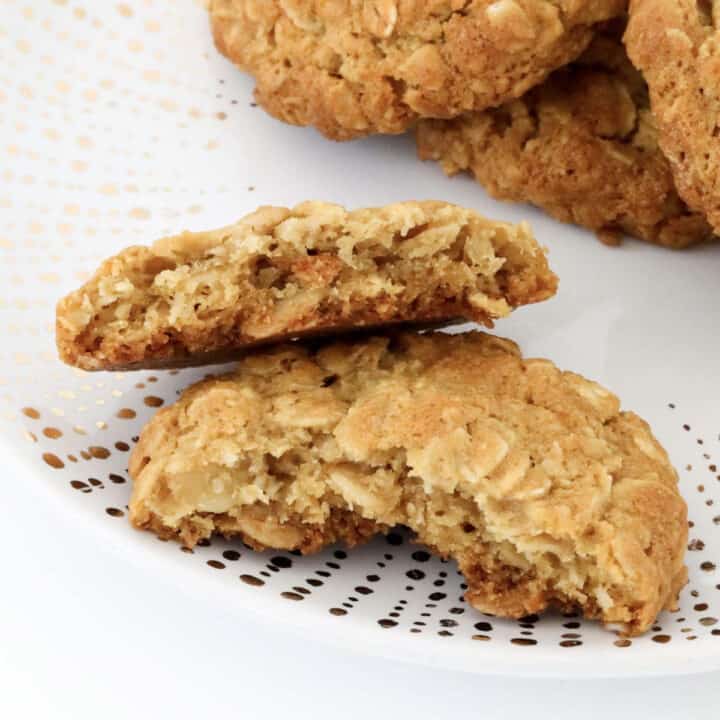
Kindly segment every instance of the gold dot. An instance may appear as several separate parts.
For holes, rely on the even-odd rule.
[[[153,407],[159,407],[163,405],[165,401],[161,398],[156,396],[146,396],[143,401],[146,406]]]
[[[53,427],[45,427],[42,432],[48,438],[53,439],[57,439],[63,436],[62,431],[57,428]]]
[[[77,142],[80,147],[86,149],[91,149],[94,145],[92,139],[86,136],[81,136],[77,138]]]
[[[21,411],[24,415],[32,419],[40,419],[40,413],[37,409],[30,407],[24,407]]]
[[[61,469],[65,467],[64,462],[56,455],[52,453],[44,453],[42,456],[43,460],[51,467],[55,469]]]
[[[135,53],[143,51],[143,44],[139,40],[133,39],[128,44],[128,48],[130,51]]]
[[[129,408],[121,408],[117,413],[117,417],[121,419],[133,419],[136,417],[136,413],[133,409]]]
[[[73,10],[73,14],[76,19],[81,19],[81,20],[86,18],[87,14],[86,10],[78,7]]]
[[[89,454],[93,457],[97,459],[106,459],[110,456],[110,452],[107,448],[100,446],[92,446],[88,448]]]
[[[42,273],[38,276],[41,281],[47,283],[55,283],[59,282],[60,278],[57,273],[49,272],[51,273]]]
[[[128,18],[133,16],[133,11],[131,7],[124,3],[119,3],[116,7],[118,13],[124,17]]]
[[[131,218],[139,220],[146,220],[150,218],[151,214],[149,210],[140,207],[136,207],[131,210],[129,214]]]
[[[87,435],[87,431],[81,426],[77,426],[77,425],[73,427],[74,432],[75,432],[80,435]]]
[[[65,81],[61,80],[57,82],[55,86],[59,93],[65,93],[69,92],[70,88],[70,85]]]
[[[227,114],[224,112],[218,112],[216,115],[217,119],[221,120],[222,121],[228,118]]]
[[[158,32],[161,27],[159,22],[154,20],[148,20],[145,24],[145,29],[149,32]]]

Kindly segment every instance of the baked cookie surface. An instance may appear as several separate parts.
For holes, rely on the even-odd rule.
[[[345,140],[374,133],[402,133],[420,117],[452,117],[466,111],[494,106],[522,94],[553,71],[579,55],[591,39],[594,24],[623,13],[627,0],[363,0],[210,0],[210,15],[216,45],[229,59],[256,78],[256,100],[275,117],[295,125],[313,125],[331,139]]]
[[[618,399],[602,387],[545,360],[523,359],[515,343],[482,333],[452,334],[402,334],[352,341],[278,347],[244,357],[233,374],[204,381],[188,389],[175,405],[160,411],[143,431],[129,463],[134,486],[129,507],[131,523],[192,545],[215,532],[237,537],[254,546],[313,551],[336,539],[356,542],[398,523],[410,527],[421,543],[457,560],[468,584],[467,601],[480,611],[518,618],[550,606],[581,607],[586,616],[623,624],[630,633],[644,632],[661,609],[673,607],[687,576],[683,560],[687,539],[687,507],[678,492],[676,472],[645,422],[632,413],[620,411]]]
[[[227,228],[205,233],[188,233],[160,240],[150,247],[131,247],[105,262],[84,286],[62,299],[57,307],[56,336],[60,357],[65,362],[90,371],[193,365],[225,361],[249,346],[302,336],[401,323],[432,325],[464,318],[489,325],[519,305],[545,300],[556,292],[557,279],[527,226],[488,221],[472,211],[440,202],[410,202],[349,212],[337,205],[310,201],[294,208],[264,207]]]
[[[706,240],[713,234],[703,215],[689,209],[678,194],[670,165],[660,148],[644,79],[629,61],[616,27],[598,35],[585,53],[573,64],[556,72],[522,98],[495,109],[450,120],[422,120],[416,132],[419,157],[438,160],[447,174],[468,170],[494,198],[535,204],[556,218],[592,229],[602,239],[615,244],[624,233],[671,248],[680,248]]]
[[[632,0],[630,18],[625,40],[631,59],[643,73],[649,85],[653,111],[657,121],[661,146],[672,164],[679,191],[690,206],[706,215],[716,232],[720,233],[720,3],[710,0]]]

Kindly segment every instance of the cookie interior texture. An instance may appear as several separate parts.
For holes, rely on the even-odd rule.
[[[525,97],[496,109],[447,121],[422,121],[416,134],[420,158],[438,160],[448,175],[467,170],[496,198],[521,202],[532,202],[560,220],[591,228],[602,239],[613,244],[626,234],[668,247],[681,248],[708,239],[713,233],[703,214],[691,211],[677,193],[670,164],[659,147],[655,122],[650,110],[647,86],[630,62],[620,40],[623,24],[613,24],[598,35],[586,52],[573,64],[554,73],[544,84],[532,90]]]
[[[233,374],[204,381],[188,389],[176,404],[159,412],[144,430],[129,463],[134,485],[129,509],[132,523],[191,545],[215,532],[239,537],[253,546],[312,552],[337,539],[353,543],[398,523],[410,527],[420,541],[444,556],[454,557],[467,580],[467,601],[479,610],[501,616],[520,617],[552,606],[581,608],[586,616],[623,624],[630,634],[647,630],[660,610],[673,607],[686,578],[687,508],[677,490],[677,475],[646,423],[631,412],[620,412],[618,399],[600,386],[542,360],[523,360],[515,343],[481,333],[454,335],[431,333],[375,337],[358,341],[282,347],[244,357]]]
[[[210,0],[210,14],[216,45],[229,59],[256,77],[256,100],[273,115],[289,123],[314,126],[331,139],[345,140],[373,133],[402,133],[420,117],[452,117],[464,111],[486,109],[518,96],[581,53],[591,39],[594,24],[623,13],[627,0],[374,0],[333,0]]]
[[[315,202],[293,208],[264,207],[232,226],[212,232],[184,234],[160,240],[151,247],[130,247],[104,263],[88,283],[59,302],[57,313],[57,343],[62,360],[88,370],[178,366],[223,361],[246,347],[301,335],[388,324],[445,322],[460,317],[489,325],[519,305],[540,301],[554,294],[558,282],[526,224],[514,226],[485,219],[469,210],[438,202],[412,202],[349,212],[339,206]]]
[[[633,0],[625,41],[631,58],[647,79],[649,85],[653,111],[658,123],[660,143],[672,164],[679,191],[689,205],[706,215],[716,232],[720,235],[720,4],[711,0]]]

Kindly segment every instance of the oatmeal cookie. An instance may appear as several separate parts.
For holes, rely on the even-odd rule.
[[[624,12],[625,0],[210,0],[210,14],[216,45],[229,59],[256,78],[256,100],[275,117],[295,125],[313,125],[329,138],[343,141],[373,133],[402,133],[420,117],[452,117],[469,110],[481,110],[518,96],[581,53],[591,39],[594,24]]]
[[[226,361],[248,346],[307,335],[399,323],[440,324],[462,318],[489,325],[518,306],[543,300],[555,294],[557,279],[527,226],[492,222],[469,210],[439,202],[410,202],[349,212],[336,205],[310,201],[293,208],[265,207],[226,228],[211,232],[183,234],[158,241],[152,247],[131,247],[105,262],[85,285],[61,300],[57,308],[56,335],[61,360],[86,370],[111,370],[192,365]]]
[[[653,111],[658,125],[660,143],[672,165],[679,192],[691,207],[705,214],[716,232],[720,233],[720,3],[713,0],[633,0],[625,41],[631,58],[644,75],[649,85]]]
[[[602,387],[573,373],[562,372],[547,360],[523,359],[514,342],[476,332],[464,334],[399,334],[352,341],[283,346],[245,356],[233,374],[204,381],[188,389],[176,404],[159,412],[143,431],[129,463],[134,486],[129,507],[132,524],[181,539],[188,546],[216,532],[238,537],[255,546],[310,552],[335,539],[355,542],[398,523],[412,528],[418,540],[444,556],[456,559],[468,585],[466,598],[477,610],[517,618],[552,606],[581,608],[586,616],[624,625],[629,634],[645,631],[662,608],[672,608],[686,579],[687,508],[677,489],[677,475],[646,423],[631,412],[621,412],[618,399]]]
[[[447,121],[421,121],[416,135],[420,158],[438,160],[448,175],[468,169],[490,194],[499,199],[533,203],[561,221],[570,222],[592,229],[604,240],[615,245],[624,233],[670,248],[682,248],[706,239],[713,234],[703,215],[690,210],[677,193],[670,164],[659,147],[655,122],[651,113],[646,83],[630,63],[620,40],[620,32],[615,28],[597,36],[590,47],[575,63],[554,73],[547,81],[522,98],[495,109]]]

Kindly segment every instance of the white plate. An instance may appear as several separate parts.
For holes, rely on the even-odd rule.
[[[58,498],[58,512],[74,513],[99,541],[114,544],[130,559],[151,564],[208,599],[201,611],[253,610],[266,616],[274,625],[302,631],[349,648],[477,672],[575,676],[691,672],[720,668],[720,511],[720,417],[718,371],[720,356],[720,246],[675,253],[629,241],[621,250],[604,247],[586,232],[557,224],[531,209],[491,202],[469,178],[447,180],[436,166],[417,162],[411,138],[374,138],[342,146],[322,140],[314,131],[283,126],[252,105],[252,83],[217,55],[211,43],[204,10],[198,3],[142,0],[120,4],[3,1],[0,23],[0,137],[4,161],[0,173],[0,451],[20,461],[33,491]],[[64,367],[55,358],[53,335],[54,301],[81,282],[101,259],[127,245],[185,229],[205,229],[231,222],[262,204],[293,204],[306,199],[324,199],[356,207],[427,197],[452,201],[510,221],[529,217],[561,278],[561,291],[554,301],[523,310],[497,328],[527,351],[604,383],[651,423],[678,467],[691,518],[690,583],[683,592],[680,612],[662,615],[653,631],[629,644],[591,622],[551,615],[518,623],[486,617],[469,609],[461,598],[461,580],[454,565],[429,559],[400,535],[380,540],[347,555],[335,549],[304,559],[284,553],[254,553],[237,544],[217,541],[192,553],[130,529],[126,520],[128,450],[144,422],[202,370],[175,373],[87,374]]]

